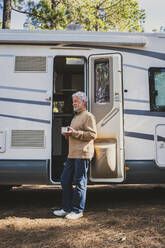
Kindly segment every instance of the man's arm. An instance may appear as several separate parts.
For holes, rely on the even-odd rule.
[[[94,139],[92,140],[96,139],[97,135],[96,122],[95,117],[91,115],[90,114],[85,122],[84,130],[74,130],[73,128],[69,127],[69,130],[73,131],[72,132],[72,137],[82,140],[86,141],[90,140]]]

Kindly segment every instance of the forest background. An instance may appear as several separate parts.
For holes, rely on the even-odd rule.
[[[0,6],[3,11],[3,16],[1,24],[2,28],[9,29],[11,26],[11,12],[17,12],[22,13],[26,15],[26,19],[24,24],[24,28],[29,29],[61,30],[66,29],[67,25],[74,22],[80,24],[84,30],[91,31],[102,31],[137,32],[144,32],[143,25],[145,23],[146,15],[145,10],[139,7],[139,2],[134,0],[0,0]]]

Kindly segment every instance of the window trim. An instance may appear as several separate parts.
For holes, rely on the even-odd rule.
[[[165,73],[165,67],[151,67],[151,69],[150,67],[148,71],[149,73],[149,85],[150,101],[150,111],[161,112],[165,112],[165,105],[161,106],[156,105],[156,101],[157,91],[155,90],[154,73],[157,72],[161,72],[163,70]]]

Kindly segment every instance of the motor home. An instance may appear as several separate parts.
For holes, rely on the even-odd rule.
[[[0,185],[43,184],[58,184],[68,150],[68,143],[61,134],[61,127],[69,125],[74,114],[72,107],[72,94],[77,91],[85,91],[88,97],[88,109],[96,116],[98,136],[95,142],[95,155],[90,164],[89,183],[165,183],[165,33],[153,33],[149,34],[141,33],[91,32],[79,30],[53,31],[1,30],[0,35],[0,173]]]

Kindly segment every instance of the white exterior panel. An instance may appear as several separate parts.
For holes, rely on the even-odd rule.
[[[52,97],[53,77],[53,62],[52,57],[47,57],[47,68],[46,72],[15,72],[14,68],[15,66],[15,55],[6,56],[0,55],[0,65],[2,71],[0,79],[0,129],[6,131],[6,151],[2,154],[1,159],[50,159],[51,155],[51,137],[52,109],[52,105],[51,101],[46,100],[50,97]],[[23,147],[15,148],[11,146],[11,136],[12,130],[43,130],[45,137],[45,148],[25,148]],[[25,55],[22,50],[22,55],[25,56]]]

